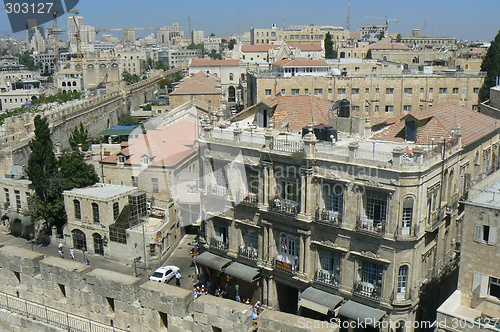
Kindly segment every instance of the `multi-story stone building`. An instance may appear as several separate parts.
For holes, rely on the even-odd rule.
[[[202,185],[202,214],[206,247],[213,256],[205,256],[202,263],[216,275],[218,269],[238,279],[242,295],[251,288],[250,280],[233,269],[224,270],[224,262],[237,261],[246,270],[259,275],[263,303],[279,310],[325,319],[337,315],[343,320],[371,320],[367,325],[377,326],[377,322],[386,322],[381,331],[414,331],[403,326],[405,322],[414,322],[421,289],[437,281],[451,269],[455,269],[457,260],[456,245],[463,216],[459,198],[466,196],[470,185],[498,167],[500,141],[499,130],[490,117],[456,106],[446,106],[413,112],[373,127],[365,119],[333,117],[330,122],[340,131],[333,141],[319,128],[316,136],[310,132],[303,137],[248,125],[246,118],[224,129],[205,124],[200,142]],[[294,113],[290,111],[288,124],[294,122]],[[368,138],[366,129],[377,130]]]
[[[425,109],[450,104],[461,105],[469,109],[478,109],[478,93],[485,77],[484,73],[438,72],[429,73],[419,72],[406,72],[399,67],[400,74],[394,73],[383,74],[384,70],[393,70],[391,65],[383,62],[360,62],[347,65],[341,65],[342,69],[337,73],[333,72],[320,76],[305,72],[299,76],[285,77],[279,73],[261,72],[248,72],[247,77],[247,106],[255,104],[272,95],[311,94],[330,101],[345,99],[349,100],[354,110],[371,117],[387,118],[400,115],[412,111]],[[370,64],[371,73],[363,74],[360,70]],[[354,67],[354,71],[348,71],[346,67]]]
[[[219,109],[223,102],[223,97],[221,85],[219,78],[213,74],[210,74],[199,71],[196,74],[182,79],[173,92],[169,93],[170,104],[173,109],[195,99],[207,105],[209,104],[216,109]]]

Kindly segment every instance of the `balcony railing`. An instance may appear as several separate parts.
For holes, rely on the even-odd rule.
[[[211,196],[225,199],[229,199],[229,196],[228,189],[226,186],[216,185],[208,185],[206,190],[208,195]]]
[[[227,251],[228,249],[228,242],[212,237],[210,241],[210,247],[221,251]]]
[[[300,202],[284,199],[274,198],[276,199],[271,200],[270,205],[270,209],[271,211],[281,213],[286,215],[293,216],[297,215],[300,211]]]
[[[411,239],[417,237],[419,232],[419,226],[418,224],[406,227],[398,226],[395,234],[398,239]]]
[[[256,261],[258,258],[258,250],[255,248],[243,246],[241,246],[239,247],[238,256],[240,257],[249,260]]]
[[[377,301],[379,300],[381,296],[382,290],[381,286],[375,285],[369,282],[357,281],[355,285],[353,293],[356,295],[373,300]]]
[[[381,221],[367,218],[366,216],[361,216],[363,217],[358,217],[358,220],[356,228],[357,230],[378,236],[382,236],[385,232],[385,221]]]
[[[272,264],[275,270],[283,271],[288,273],[295,274],[300,271],[299,270],[299,266],[298,262],[292,263],[288,262],[279,256],[277,258],[273,259],[273,264]]]
[[[327,271],[322,269],[318,269],[315,274],[315,281],[319,283],[324,284],[331,287],[337,288],[339,287],[340,277],[340,272],[335,273],[332,271]]]
[[[334,226],[336,226],[340,227],[342,223],[342,213],[335,211],[324,209],[317,209],[316,212],[316,221],[319,222]]]
[[[237,195],[236,200],[237,198],[237,202],[247,204],[245,205],[256,206],[258,203],[258,194],[256,193],[245,191],[241,191],[243,192],[238,192]]]

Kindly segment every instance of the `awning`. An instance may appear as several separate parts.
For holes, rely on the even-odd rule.
[[[203,253],[196,257],[196,263],[199,264],[209,267],[216,270],[220,271],[231,262],[231,260],[211,253],[209,252],[203,252]]]
[[[317,289],[313,287],[309,287],[302,292],[300,297],[299,306],[305,307],[309,309],[326,315],[329,311],[333,311],[343,299],[342,297]]]
[[[381,320],[386,313],[384,311],[366,306],[351,300],[349,300],[341,306],[339,311],[339,315],[346,317],[353,320],[357,320],[365,322],[370,325],[375,326],[375,323]]]
[[[245,281],[250,282],[251,282],[255,281],[260,273],[258,269],[243,264],[236,262],[234,262],[224,269],[224,273]]]

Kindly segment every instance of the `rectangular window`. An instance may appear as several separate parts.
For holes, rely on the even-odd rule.
[[[75,199],[73,202],[74,204],[74,206],[75,220],[81,220],[81,210],[80,201],[79,201]]]
[[[305,88],[304,90],[304,94],[307,95],[309,94],[309,89]]]
[[[358,95],[360,93],[360,89],[358,88],[353,88],[352,91],[353,96],[354,95]]]
[[[338,88],[338,94],[346,94],[346,88]]]
[[[9,190],[8,188],[4,188],[5,194],[5,199],[7,207],[10,207],[10,199]]]
[[[462,89],[462,94],[466,94],[467,93],[467,89],[468,88],[464,87]]]
[[[270,89],[265,89],[265,95],[267,96],[271,96],[272,94],[272,90]]]
[[[375,107],[375,113],[378,113],[379,111],[379,107],[377,104]]]
[[[362,261],[361,268],[361,277],[360,292],[364,293],[364,295],[368,296],[372,296],[379,292],[382,285],[382,272],[383,268],[382,265],[376,263],[371,261]]]
[[[377,72],[377,67],[372,67],[372,72],[374,72],[372,73]]]
[[[412,108],[412,105],[404,105],[403,107],[403,111],[406,112],[411,112]]]
[[[138,178],[137,176],[133,176],[131,177],[132,181],[132,186],[137,187],[138,187]]]
[[[424,88],[420,88],[420,93],[423,94],[424,92]]]
[[[373,221],[377,221],[383,224],[385,224],[387,216],[387,204],[388,196],[386,193],[378,192],[367,190],[366,193],[366,216]]]
[[[394,95],[394,88],[386,88],[386,94],[392,95],[393,93]]]
[[[323,95],[323,89],[319,88],[315,89],[314,90],[314,95]]]
[[[328,94],[332,94],[333,91],[332,88],[328,88]]]
[[[281,89],[281,95],[285,95],[286,90],[285,89]]]
[[[300,89],[292,89],[292,95],[300,95]]]
[[[365,113],[367,113],[368,115],[369,111],[369,106],[365,106]]]
[[[360,71],[360,67],[355,67],[355,72],[359,72]]]
[[[15,193],[16,207],[16,208],[18,211],[21,210],[21,197],[20,192],[19,190],[15,190],[14,193]]]
[[[159,191],[159,183],[158,178],[153,178],[151,179],[152,183],[152,189],[153,193],[158,193]]]
[[[214,221],[215,240],[219,243],[227,246],[229,244],[228,231],[228,227],[227,223],[220,221],[216,220],[218,221]]]
[[[385,112],[394,112],[394,106],[392,105],[386,105],[385,108]]]
[[[498,228],[493,226],[476,224],[475,226],[474,237],[474,241],[482,243],[486,243],[490,245],[494,245],[496,244],[497,236],[497,232]]]
[[[453,88],[453,93],[454,95],[459,93],[459,88]]]
[[[498,298],[499,300],[500,298],[500,278],[490,277],[489,276],[489,280],[488,295]]]
[[[433,88],[429,88],[429,93],[432,94],[433,92]]]
[[[447,88],[439,88],[439,94],[447,94]]]
[[[479,88],[473,88],[473,92],[474,94],[478,94],[479,92]]]
[[[380,91],[379,87],[378,89],[377,87],[375,92],[377,95]]]
[[[405,88],[404,90],[404,94],[411,95],[412,93],[412,88]]]
[[[365,93],[369,93],[370,89],[369,88],[365,88]]]

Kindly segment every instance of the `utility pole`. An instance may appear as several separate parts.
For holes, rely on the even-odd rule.
[[[350,31],[350,13],[351,1],[349,0],[348,3],[348,9],[346,21],[346,25],[347,31]]]
[[[189,15],[188,17],[188,32],[191,39],[192,44],[193,42],[191,28],[191,20]]]

